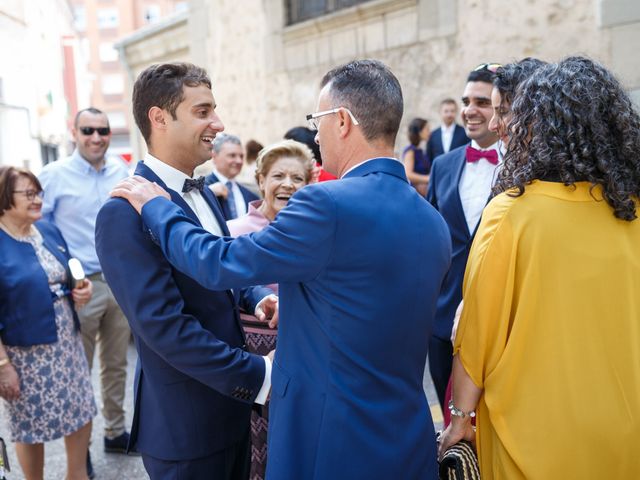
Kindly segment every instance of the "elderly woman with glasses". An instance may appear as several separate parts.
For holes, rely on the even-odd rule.
[[[49,223],[41,221],[42,189],[37,178],[27,170],[5,166],[0,169],[0,395],[6,403],[12,441],[16,442],[16,451],[25,479],[42,479],[44,467],[44,443],[64,436],[67,458],[67,479],[87,479],[86,460],[92,419],[97,413],[87,364],[80,337],[78,320],[73,307],[82,307],[91,298],[92,288],[90,281],[80,279],[74,289],[68,265],[70,256],[65,242],[57,228]]]
[[[640,429],[640,223],[637,219],[640,203],[640,118],[623,87],[607,69],[585,57],[570,57],[558,63],[540,66],[521,84],[511,91],[498,84],[492,101],[498,119],[491,122],[502,136],[508,136],[508,146],[495,188],[497,194],[485,210],[470,253],[464,282],[464,306],[454,347],[452,422],[441,438],[440,453],[461,439],[476,440],[482,479],[617,478],[640,478],[640,457],[636,452]],[[470,422],[477,413],[477,435]],[[514,72],[504,69],[503,78]]]

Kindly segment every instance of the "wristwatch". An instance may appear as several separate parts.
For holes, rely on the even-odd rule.
[[[448,404],[448,408],[452,416],[454,416],[462,418],[468,417],[473,418],[476,416],[476,412],[473,410],[468,412],[464,412],[464,411],[459,409],[454,405],[453,400],[450,400]]]

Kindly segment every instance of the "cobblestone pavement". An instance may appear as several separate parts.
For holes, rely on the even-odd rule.
[[[100,413],[93,422],[92,441],[90,449],[97,480],[129,480],[148,479],[140,457],[129,456],[105,453],[103,449],[103,420]],[[66,469],[66,460],[63,439],[45,444],[45,480],[64,480]],[[125,405],[126,412],[127,428],[131,425],[133,410],[133,381],[136,358],[135,348],[130,344],[128,354],[128,362],[127,383]],[[4,407],[0,415],[0,434],[7,442],[7,448],[12,469],[7,475],[8,480],[25,479],[16,458],[14,445],[8,441],[9,435],[8,427],[5,418]],[[426,369],[424,384],[436,429],[442,428],[442,415],[427,369]],[[101,395],[99,385],[98,368],[93,368],[92,380],[97,406],[101,407]],[[95,366],[99,366],[97,360]]]

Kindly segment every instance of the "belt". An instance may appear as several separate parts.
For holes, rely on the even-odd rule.
[[[97,272],[92,274],[86,275],[86,278],[90,279],[92,281],[99,281],[106,282],[106,281],[102,272]]]

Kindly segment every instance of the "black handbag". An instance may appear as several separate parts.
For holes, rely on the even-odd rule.
[[[439,478],[442,480],[480,480],[480,474],[477,456],[472,444],[467,441],[463,440],[447,449],[439,465]]]

